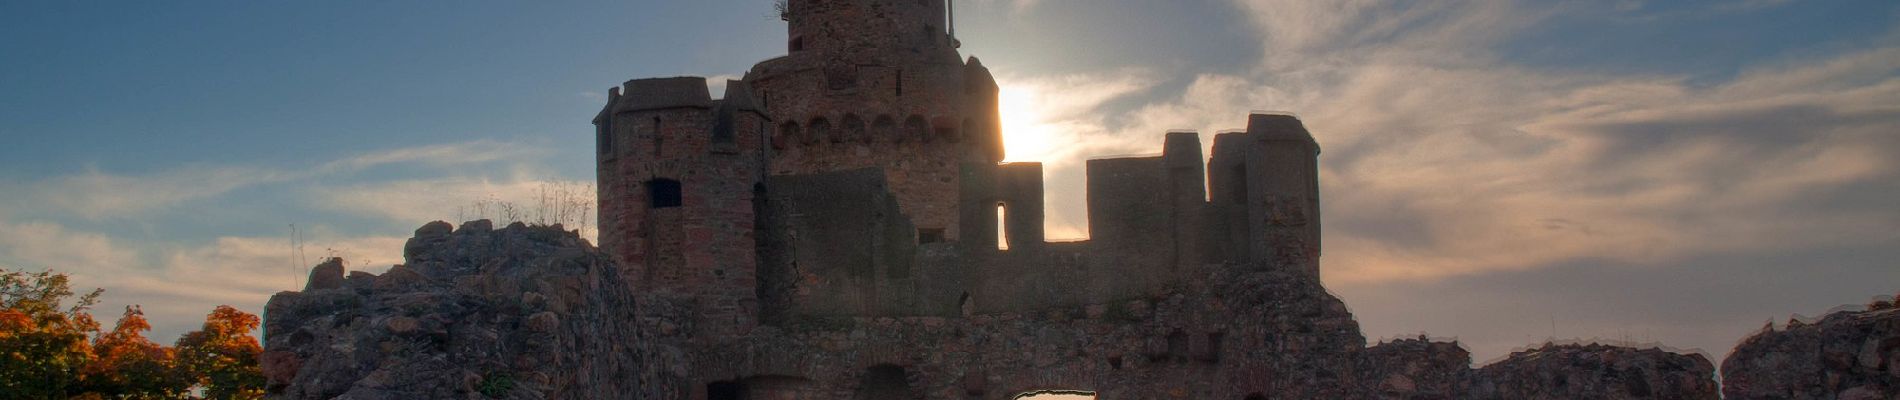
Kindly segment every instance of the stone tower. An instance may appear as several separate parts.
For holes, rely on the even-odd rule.
[[[947,31],[945,0],[787,0],[785,18],[788,23],[788,55],[757,63],[744,77],[777,127],[771,142],[770,172],[775,175],[809,174],[875,167],[883,169],[903,214],[913,221],[919,236],[930,242],[957,238],[960,232],[957,202],[963,165],[993,166],[1004,157],[998,117],[997,86],[987,69],[973,58],[966,63],[959,55]]]
[[[766,156],[764,140],[771,127],[760,105],[754,101],[743,81],[728,82],[723,100],[711,100],[704,77],[635,79],[609,91],[609,102],[593,121],[596,127],[598,191],[601,245],[621,267],[629,284],[650,291],[700,298],[697,311],[707,317],[706,328],[723,333],[753,324],[757,314],[754,228]]]

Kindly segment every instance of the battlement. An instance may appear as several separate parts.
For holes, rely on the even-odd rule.
[[[953,44],[949,35],[948,4],[943,0],[786,0],[783,17],[788,23],[788,51],[793,52],[849,52],[871,47],[916,49],[921,48],[950,48]]]

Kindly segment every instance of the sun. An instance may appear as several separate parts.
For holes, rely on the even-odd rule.
[[[1051,139],[1054,135],[1047,121],[1043,121],[1041,113],[1037,112],[1037,99],[1041,97],[1036,90],[1020,86],[1002,86],[998,93],[1000,121],[1005,148],[1005,162],[1048,161],[1057,146]]]

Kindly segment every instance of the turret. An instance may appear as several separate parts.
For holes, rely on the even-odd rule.
[[[691,296],[700,299],[702,328],[726,333],[752,324],[756,315],[755,202],[762,200],[755,190],[763,175],[764,141],[770,124],[742,82],[729,82],[725,100],[711,100],[704,77],[637,79],[611,91],[609,101],[594,122],[597,127],[600,235],[602,248],[612,255],[630,284],[643,291]]]

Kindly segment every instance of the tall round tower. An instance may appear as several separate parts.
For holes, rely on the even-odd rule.
[[[958,238],[958,204],[964,164],[993,165],[1003,158],[995,80],[977,60],[962,61],[948,32],[946,0],[787,0],[784,17],[788,23],[788,55],[757,63],[744,78],[775,124],[769,171],[773,174],[806,174],[867,168],[882,168],[904,214],[915,224],[921,242]]]

